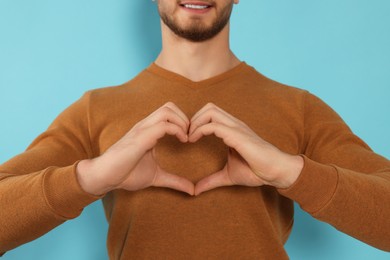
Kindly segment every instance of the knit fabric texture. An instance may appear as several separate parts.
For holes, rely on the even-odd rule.
[[[178,74],[164,69],[153,63],[133,79],[121,85],[91,90],[60,114],[44,133],[37,137],[25,152],[0,165],[0,254],[39,237],[69,219],[77,217],[88,204],[102,198],[109,226],[107,247],[111,259],[289,259],[283,247],[293,226],[293,200],[313,216],[362,241],[384,250],[390,250],[390,207],[386,206],[390,198],[390,161],[374,153],[362,140],[355,136],[339,116],[320,99],[306,91],[279,83],[266,77],[244,62],[230,70],[206,80],[194,82]],[[287,189],[276,189],[270,186],[254,187],[234,186],[222,187],[194,196],[170,189],[153,187],[137,191],[115,190],[102,197],[93,196],[83,191],[77,179],[76,166],[80,160],[98,157],[136,124],[168,101],[173,102],[190,118],[208,102],[212,102],[244,122],[261,137],[285,152],[303,157],[305,165],[297,181]],[[156,158],[161,167],[168,171],[184,177],[195,183],[205,177],[223,168],[226,162],[228,148],[220,138],[207,136],[192,144],[184,144],[171,136],[162,137],[155,148]]]

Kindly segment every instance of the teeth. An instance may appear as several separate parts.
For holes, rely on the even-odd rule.
[[[198,5],[188,4],[183,5],[187,8],[196,9],[205,9],[209,6],[205,5]]]

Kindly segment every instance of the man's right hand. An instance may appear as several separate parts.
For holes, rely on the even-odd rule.
[[[159,139],[167,134],[176,136],[180,141],[184,143],[188,141],[188,137],[187,133],[190,122],[186,116],[175,104],[168,102],[138,123],[117,142],[108,149],[105,153],[98,157],[93,159],[80,161],[77,166],[77,172],[79,181],[81,186],[86,192],[96,195],[102,195],[114,189],[123,189],[131,191],[138,190],[152,186],[170,188],[193,195],[194,193],[194,184],[185,178],[164,171],[158,164],[155,159],[154,152],[154,147]]]

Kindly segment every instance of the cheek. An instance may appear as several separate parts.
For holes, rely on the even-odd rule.
[[[233,5],[234,4],[230,4],[226,6],[220,11],[220,17],[226,17],[226,16],[230,17],[232,11]]]
[[[171,15],[169,14],[171,13],[173,8],[172,5],[172,4],[166,2],[168,1],[159,1],[158,8],[159,13],[163,13],[167,15]]]
[[[173,3],[166,4],[162,4],[158,6],[158,8],[160,15],[163,14],[163,15],[172,19],[176,16],[179,11],[180,11],[176,3],[171,2]]]
[[[170,0],[168,1],[161,1],[160,5],[159,3],[159,8],[161,8],[166,11],[169,12],[175,12],[178,7],[178,2],[177,4],[176,0]]]

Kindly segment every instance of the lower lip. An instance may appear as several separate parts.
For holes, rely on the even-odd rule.
[[[212,7],[210,7],[203,9],[195,9],[187,8],[183,6],[180,6],[180,8],[188,12],[195,14],[204,14],[208,12],[209,12]]]

